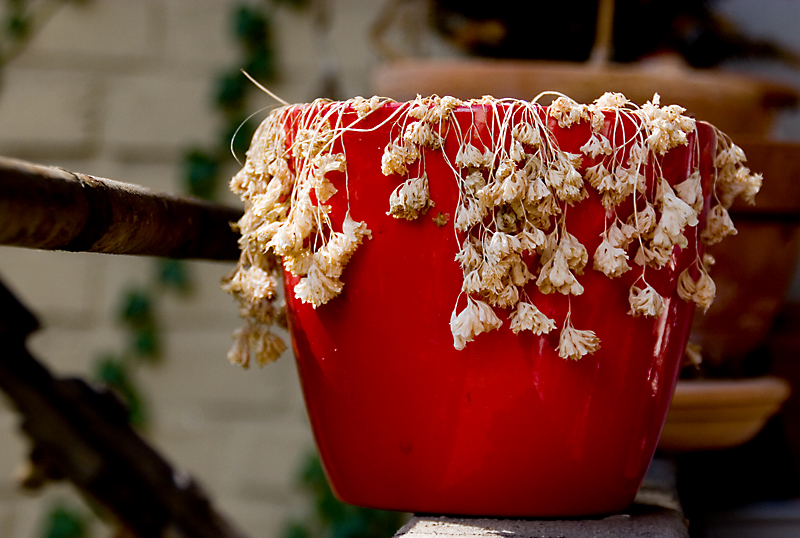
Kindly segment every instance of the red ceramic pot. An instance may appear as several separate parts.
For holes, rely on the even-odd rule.
[[[344,269],[342,294],[316,309],[297,300],[291,291],[298,279],[287,274],[285,280],[290,331],[311,424],[326,472],[337,496],[345,502],[372,508],[428,513],[504,516],[567,516],[621,511],[632,502],[655,450],[681,362],[694,308],[676,295],[676,278],[696,257],[694,248],[676,249],[671,262],[661,271],[648,270],[648,280],[666,300],[663,314],[657,318],[630,317],[627,291],[640,273],[638,267],[613,280],[591,269],[591,260],[580,280],[586,293],[572,298],[571,317],[574,327],[593,330],[601,340],[600,350],[575,362],[557,356],[558,335],[568,308],[567,296],[541,294],[531,282],[526,289],[540,309],[558,321],[558,328],[547,335],[513,334],[507,326],[479,335],[461,351],[455,350],[448,322],[461,292],[462,272],[454,257],[459,248],[452,223],[459,191],[441,151],[426,150],[425,163],[435,207],[416,221],[399,220],[387,215],[389,196],[401,180],[381,174],[382,149],[398,132],[387,124],[370,131],[344,133],[342,143],[347,156],[349,195],[345,195],[342,177],[339,194],[330,199],[333,224],[339,227],[349,205],[353,220],[366,222],[372,233]],[[569,230],[593,253],[601,241],[605,212],[593,190],[589,198],[569,208]],[[685,179],[698,157],[687,147],[678,147],[667,154],[662,163],[664,175],[672,185]],[[562,150],[576,153],[589,137],[589,125],[585,121],[568,129],[551,126]],[[700,168],[708,187],[716,140],[712,128],[698,124]],[[463,129],[472,121],[485,136],[492,111],[479,107],[454,112]],[[365,129],[381,124],[394,108],[388,105],[366,119]],[[452,163],[456,156],[457,142],[448,138],[444,148]],[[450,221],[440,228],[433,220],[441,211]],[[696,229],[688,229],[689,245],[695,245]],[[344,113],[346,126],[356,115]]]

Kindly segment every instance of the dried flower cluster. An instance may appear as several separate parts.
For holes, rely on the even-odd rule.
[[[495,309],[506,309],[511,331],[545,335],[560,325],[541,311],[526,291],[534,284],[541,294],[581,295],[584,290],[579,278],[589,268],[615,279],[639,265],[639,276],[629,290],[630,316],[660,317],[665,299],[646,281],[646,269],[658,270],[668,264],[678,250],[690,247],[685,231],[701,222],[708,197],[713,200],[700,240],[711,245],[736,231],[727,212],[737,195],[752,203],[762,177],[744,167],[745,154],[719,132],[712,192],[705,192],[699,168],[673,186],[661,175],[661,159],[673,148],[697,142],[695,121],[676,105],[660,107],[659,96],[638,108],[621,95],[608,93],[587,106],[559,95],[548,108],[524,101],[486,97],[466,102],[450,97],[421,98],[401,104],[378,98],[288,106],[274,111],[257,130],[243,169],[232,179],[231,188],[245,200],[245,214],[238,224],[242,254],[238,267],[223,286],[239,300],[246,323],[229,358],[246,366],[252,354],[260,365],[276,358],[284,348],[267,328],[279,315],[273,305],[281,258],[284,269],[301,278],[293,291],[297,298],[318,308],[344,289],[340,277],[347,262],[365,238],[371,238],[367,223],[345,217],[341,231],[334,231],[325,202],[347,183],[331,181],[331,172],[346,174],[347,164],[340,137],[376,110],[390,106],[388,119],[396,136],[387,141],[381,161],[382,174],[400,182],[387,201],[387,214],[399,219],[416,220],[434,205],[429,193],[429,181],[453,180],[459,185],[459,201],[452,214],[461,247],[455,257],[463,272],[464,309],[454,309],[450,323],[456,349],[462,349],[480,333],[497,329],[503,324]],[[592,189],[605,209],[606,223],[599,246],[591,253],[569,230],[567,209],[587,198]],[[678,296],[707,309],[714,297],[715,286],[699,257],[678,279]],[[562,323],[557,351],[560,357],[576,360],[599,349],[600,341],[593,331],[573,328],[569,312]],[[579,153],[562,152],[552,131],[587,122],[589,134]],[[440,151],[453,172],[451,178],[429,178],[424,168],[424,154]],[[466,120],[479,109],[490,119],[488,138]],[[458,150],[452,161],[443,150],[445,140],[457,140]],[[357,121],[342,125],[343,111],[357,112]]]

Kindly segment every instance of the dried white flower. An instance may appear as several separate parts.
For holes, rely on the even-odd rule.
[[[230,293],[239,295],[245,300],[249,302],[256,303],[264,299],[272,299],[275,295],[277,287],[277,281],[274,276],[259,267],[250,265],[252,266],[245,268],[240,267],[233,275],[232,277],[223,281],[222,289]]]
[[[606,231],[605,236],[612,247],[623,249],[627,249],[628,245],[637,237],[639,236],[636,229],[629,224],[623,224],[620,226],[618,222],[614,222]]]
[[[486,186],[486,181],[482,173],[478,170],[474,170],[468,174],[464,180],[463,186],[467,193],[474,195],[476,195],[479,190]]]
[[[715,157],[715,166],[719,168],[725,167],[727,165],[737,165],[746,161],[746,157],[744,151],[738,146],[734,144],[731,144],[726,147],[723,141],[720,141],[720,147],[723,148],[718,151]]]
[[[407,124],[403,137],[405,141],[418,146],[425,146],[434,149],[439,149],[442,145],[442,137],[436,132],[424,121],[419,121]]]
[[[527,265],[517,253],[506,260],[510,263],[509,274],[511,282],[516,286],[523,286],[536,277],[529,270]]]
[[[716,292],[716,286],[705,268],[702,268],[699,279],[695,281],[691,275],[688,267],[679,275],[677,290],[679,296],[685,301],[694,301],[698,306],[703,308],[704,312],[708,310],[714,299]]]
[[[522,231],[518,236],[521,244],[522,250],[532,253],[538,250],[545,242],[545,234],[541,229],[531,226]]]
[[[533,147],[539,147],[542,143],[542,137],[538,126],[522,122],[515,125],[512,129],[512,137],[523,144]]]
[[[654,245],[649,245],[643,242],[638,249],[633,261],[640,266],[648,266],[660,269],[671,261],[673,253],[673,247],[662,247]]]
[[[646,284],[644,290],[634,285],[629,289],[629,302],[631,309],[628,313],[634,317],[642,315],[649,317],[656,317],[660,316],[664,308],[664,300],[651,285]]]
[[[541,292],[547,294],[557,291],[563,294],[581,295],[584,290],[583,286],[579,283],[571,271],[564,252],[561,248],[558,248],[553,256],[541,267],[539,276],[536,283]]]
[[[458,350],[464,349],[466,343],[473,340],[478,334],[499,328],[502,324],[502,322],[487,303],[467,297],[467,306],[458,315],[453,311],[450,322],[451,331],[454,338],[454,347]]]
[[[378,96],[374,96],[370,99],[366,99],[360,96],[356,96],[352,101],[352,105],[358,115],[359,119],[363,119],[365,117],[371,112],[380,108],[383,104]]]
[[[525,178],[522,171],[515,171],[503,180],[502,185],[502,195],[501,197],[504,202],[509,203],[521,200],[526,196],[526,185]]]
[[[491,261],[499,261],[512,254],[519,254],[522,250],[522,243],[516,236],[498,231],[486,236],[484,240],[484,246],[483,250],[487,259]]]
[[[384,151],[381,162],[381,168],[382,174],[388,176],[393,174],[404,175],[408,172],[407,165],[416,161],[419,157],[419,151],[413,145],[401,144],[389,142]]]
[[[510,329],[516,334],[526,330],[532,331],[536,335],[540,335],[548,333],[556,327],[555,321],[550,318],[543,313],[534,304],[524,301],[520,301],[509,317]]]
[[[466,231],[483,220],[487,213],[485,206],[476,199],[471,197],[465,197],[456,209],[455,221],[454,225],[457,230]]]
[[[564,359],[579,360],[584,356],[596,352],[600,346],[600,340],[593,331],[587,330],[577,330],[572,326],[569,314],[568,315],[560,335],[558,349],[558,356]]]
[[[692,298],[694,302],[706,312],[713,302],[716,292],[716,285],[707,272],[703,271],[699,279],[696,283],[696,290]]]
[[[579,242],[575,236],[564,230],[559,243],[559,249],[564,253],[569,267],[579,275],[583,273],[583,269],[588,261],[588,252],[584,245]]]
[[[646,203],[644,208],[641,211],[635,212],[627,219],[627,223],[632,229],[630,236],[632,238],[641,237],[645,238],[650,237],[651,232],[653,232],[657,224],[657,218],[655,210],[652,205]]]
[[[648,150],[642,145],[637,141],[629,148],[629,156],[627,162],[630,167],[639,168],[647,163],[648,157]]]
[[[695,121],[691,118],[682,115],[685,109],[677,105],[672,105],[659,108],[660,95],[655,94],[653,100],[642,106],[641,110],[645,124],[650,133],[647,137],[646,142],[649,148],[658,154],[663,155],[672,148],[688,143],[687,134],[695,129]]]
[[[607,138],[594,132],[589,139],[580,149],[581,152],[595,159],[599,154],[610,155],[613,151],[611,145]]]
[[[484,285],[482,281],[480,270],[475,269],[465,273],[462,285],[462,290],[469,294],[479,294],[484,289]]]
[[[697,290],[696,282],[692,277],[690,273],[690,268],[686,268],[679,276],[677,284],[677,292],[680,298],[687,302],[693,301],[694,295]]]
[[[434,96],[432,99],[432,104],[423,118],[428,122],[434,124],[440,123],[449,119],[453,110],[463,105],[463,101],[451,96],[446,96],[442,97]]]
[[[695,368],[699,368],[703,361],[702,356],[702,349],[701,345],[690,341],[686,346],[683,366],[694,366]]]
[[[530,204],[533,204],[549,197],[552,199],[552,193],[541,177],[528,182],[528,187],[525,196],[525,201]]]
[[[737,231],[730,217],[728,211],[720,204],[718,204],[709,211],[705,229],[701,232],[700,239],[707,245],[712,245],[717,243],[729,235],[736,235]]]
[[[616,182],[611,172],[607,170],[604,163],[601,162],[591,167],[588,167],[585,172],[585,178],[595,190],[602,194],[613,189]]]
[[[520,142],[516,140],[512,140],[510,148],[509,155],[512,161],[517,162],[521,162],[526,160],[527,154],[525,153],[524,148]]]
[[[305,303],[309,303],[315,308],[329,301],[340,294],[343,288],[343,283],[339,280],[338,276],[330,276],[325,273],[313,262],[305,277],[301,278],[299,282],[295,285],[294,291],[295,297]]]
[[[694,209],[698,213],[702,210],[704,203],[704,197],[702,187],[702,181],[699,171],[695,170],[686,180],[674,186],[675,192],[679,198],[685,202]]]
[[[653,245],[658,247],[667,248],[677,244],[683,248],[689,244],[682,232],[686,226],[696,226],[698,222],[697,213],[689,204],[677,197],[668,182],[662,178],[660,182],[661,200],[660,206],[662,215],[654,233]]]
[[[588,195],[583,186],[583,180],[576,168],[580,163],[580,156],[569,154],[564,154],[564,156],[558,159],[548,171],[546,178],[546,182],[560,200],[571,204],[580,201]]]
[[[616,110],[624,107],[630,102],[622,93],[606,92],[594,101],[594,103],[598,108]]]
[[[248,322],[245,326],[233,332],[234,344],[228,354],[228,360],[233,364],[237,364],[248,369],[252,357],[260,367],[277,360],[286,348],[285,342],[270,331],[269,327],[262,324]]]
[[[466,240],[463,243],[460,251],[456,254],[455,259],[461,266],[465,274],[470,271],[475,270],[479,266],[483,259],[482,252],[482,245],[476,238],[471,237]]]
[[[517,287],[513,285],[507,285],[500,293],[500,294],[493,298],[493,305],[506,309],[517,305],[519,301],[519,291]]]
[[[409,179],[400,185],[393,191],[389,201],[390,205],[390,209],[387,215],[391,215],[396,218],[402,218],[408,220],[413,220],[426,212],[433,204],[429,194],[429,188],[427,174],[423,173],[421,176]]]
[[[490,167],[494,159],[494,156],[488,149],[482,152],[476,147],[468,142],[459,147],[455,160],[456,166],[460,168],[486,168]]]
[[[718,178],[716,186],[722,204],[726,209],[731,207],[735,198],[740,197],[750,204],[754,203],[754,198],[761,188],[762,178],[761,174],[752,174],[750,170],[746,167],[737,165],[727,165],[718,171]]]
[[[627,262],[628,258],[626,251],[611,244],[605,233],[602,241],[596,250],[593,257],[593,268],[612,278],[619,276],[631,269]]]
[[[549,107],[548,115],[556,119],[560,127],[564,128],[568,127],[584,118],[587,114],[587,110],[585,105],[580,105],[575,101],[565,96],[561,96],[554,100]]]

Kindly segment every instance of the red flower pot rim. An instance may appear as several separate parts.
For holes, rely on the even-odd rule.
[[[223,285],[239,301],[243,324],[228,359],[247,367],[252,356],[260,366],[278,358],[286,346],[270,329],[279,314],[274,303],[282,266],[299,279],[292,290],[296,298],[319,308],[342,292],[345,266],[364,240],[372,239],[368,223],[351,219],[347,150],[343,141],[345,134],[388,130],[380,168],[385,177],[399,184],[386,202],[387,214],[413,222],[433,208],[424,158],[430,152],[442,152],[453,175],[432,179],[456,181],[460,192],[457,208],[440,208],[436,223],[454,228],[460,249],[455,258],[463,270],[462,297],[456,297],[450,323],[455,349],[462,349],[477,335],[503,325],[494,308],[507,310],[511,331],[544,334],[560,327],[559,357],[576,360],[599,349],[601,343],[591,328],[573,328],[568,310],[564,320],[553,320],[539,310],[524,286],[533,281],[541,294],[581,295],[584,290],[579,278],[589,263],[589,252],[569,231],[568,209],[578,203],[601,203],[605,210],[605,227],[599,247],[593,252],[591,268],[613,279],[635,267],[640,274],[629,289],[630,316],[660,316],[664,299],[648,281],[649,275],[676,261],[677,252],[688,247],[686,227],[699,227],[692,240],[712,244],[736,232],[727,211],[737,196],[751,203],[761,184],[761,176],[744,167],[745,154],[715,127],[717,143],[713,177],[703,180],[697,157],[686,180],[672,186],[660,172],[671,149],[686,145],[698,157],[698,123],[676,105],[660,106],[658,94],[640,108],[618,93],[607,93],[587,106],[558,93],[550,106],[520,100],[485,97],[468,101],[434,96],[403,103],[377,97],[284,106],[273,111],[256,130],[244,167],[231,181],[231,189],[245,201],[245,214],[238,223],[242,256],[236,269]],[[706,309],[713,301],[715,286],[702,259],[700,245],[694,245],[698,256],[678,277],[677,295]],[[560,150],[557,140],[564,132],[577,129],[586,139],[578,154]],[[332,196],[345,196],[348,210],[342,222],[333,222],[327,202]],[[485,123],[487,132],[481,132],[469,118]]]

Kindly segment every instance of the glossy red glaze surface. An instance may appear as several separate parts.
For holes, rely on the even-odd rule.
[[[383,176],[379,167],[384,146],[398,133],[387,125],[372,131],[345,133],[349,196],[342,176],[334,181],[340,192],[329,201],[337,230],[349,204],[353,220],[366,222],[373,235],[357,251],[341,276],[346,285],[341,295],[316,309],[295,299],[291,290],[298,279],[286,276],[290,330],[311,423],[326,472],[337,495],[346,502],[368,507],[426,513],[504,516],[568,516],[612,512],[625,508],[633,499],[655,450],[678,372],[694,307],[676,297],[676,276],[696,257],[693,248],[675,252],[672,263],[660,271],[648,269],[648,281],[666,298],[664,314],[657,319],[629,317],[628,290],[641,270],[637,267],[615,280],[591,269],[591,258],[604,228],[605,212],[593,190],[587,200],[568,208],[567,227],[587,248],[591,256],[584,275],[579,277],[586,293],[570,299],[574,327],[594,330],[601,340],[601,350],[578,361],[560,359],[555,351],[569,300],[561,294],[542,295],[531,282],[526,289],[539,308],[557,321],[558,328],[542,338],[529,333],[514,335],[506,323],[500,329],[479,335],[461,351],[454,350],[449,324],[452,310],[464,308],[465,297],[459,297],[463,273],[454,258],[458,248],[452,221],[459,191],[440,151],[424,150],[434,208],[414,222],[387,217],[389,195],[403,178]],[[672,150],[663,161],[663,174],[673,184],[685,179],[696,157],[687,147]],[[586,122],[565,130],[552,126],[561,149],[577,153],[590,135]],[[707,126],[699,125],[702,173],[708,187],[714,134]],[[486,137],[485,109],[460,110],[455,114],[463,129],[472,122]],[[382,110],[367,119],[367,126],[378,125],[389,113]],[[458,145],[450,136],[445,148],[452,162]],[[432,219],[441,212],[449,216],[448,225],[439,228]],[[686,231],[691,245],[695,244],[695,229]]]

